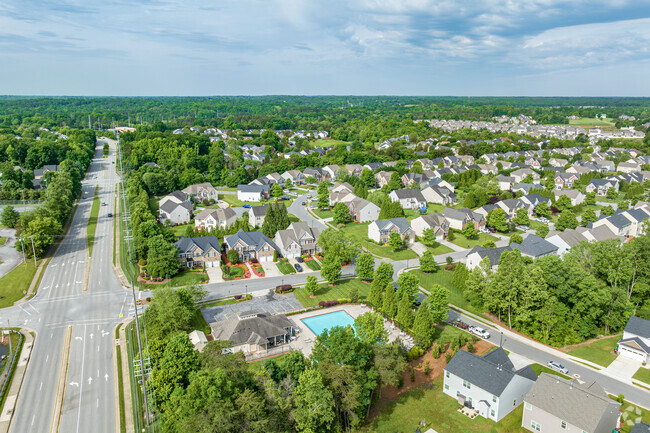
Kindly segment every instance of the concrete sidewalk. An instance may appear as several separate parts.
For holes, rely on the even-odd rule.
[[[21,388],[26,371],[31,355],[34,339],[28,330],[22,328],[20,331],[25,338],[23,346],[16,365],[16,368],[4,406],[0,415],[0,433],[5,433],[9,431],[19,393]]]

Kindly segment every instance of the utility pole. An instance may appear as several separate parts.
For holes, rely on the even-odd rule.
[[[21,237],[20,239],[22,248],[23,256],[23,261],[25,265],[26,263],[26,258],[24,248],[24,238]]]
[[[33,239],[34,235],[30,236],[30,237],[33,249],[34,264],[36,268],[37,267],[37,263],[35,250],[34,245]]]

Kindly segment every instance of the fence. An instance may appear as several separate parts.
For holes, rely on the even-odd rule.
[[[11,329],[7,331],[18,334],[19,336],[18,344],[17,344],[12,353],[10,353],[11,358],[6,364],[3,372],[4,378],[2,385],[0,389],[0,409],[4,406],[4,402],[6,398],[6,394],[8,393],[11,382],[16,365],[17,359],[17,355],[21,354],[22,347],[24,340],[23,334],[17,331]],[[10,333],[7,337],[11,338]]]
[[[38,205],[44,202],[44,200],[0,200],[0,206],[4,206],[11,205],[15,206],[30,205]]]

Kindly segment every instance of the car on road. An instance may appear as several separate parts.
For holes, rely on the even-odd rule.
[[[102,206],[107,206],[107,203],[103,202],[102,201]]]
[[[496,231],[496,229],[492,227],[488,227],[487,230],[491,233],[495,233]]]
[[[556,370],[564,374],[568,374],[568,370],[566,367],[559,363],[555,361],[551,360],[547,364],[548,367],[552,369]]]
[[[250,209],[252,206],[248,204],[245,204],[241,207],[248,209]]]
[[[475,335],[485,339],[489,339],[490,335],[488,331],[480,327],[469,327],[469,332]]]
[[[294,266],[297,272],[302,272],[303,270],[302,266],[298,264],[295,264]]]
[[[303,200],[301,204],[304,206],[306,205],[306,202],[304,201]]]
[[[296,260],[298,263],[303,263],[304,261],[302,257],[297,257]]]
[[[290,200],[290,197],[288,196],[282,196],[281,199],[284,200]]]
[[[109,212],[107,215],[108,217],[112,217],[113,216],[112,213]]]

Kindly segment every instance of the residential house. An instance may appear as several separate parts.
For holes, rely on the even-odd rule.
[[[449,227],[457,230],[461,230],[469,223],[473,223],[476,229],[479,230],[485,227],[486,221],[485,216],[482,215],[467,208],[456,209],[452,208],[445,208],[442,213],[449,223]]]
[[[300,185],[304,184],[305,176],[298,170],[291,170],[284,172],[281,176],[284,180],[283,184],[285,181],[290,180],[293,185]]]
[[[210,327],[215,340],[220,341],[228,341],[230,344],[228,348],[223,349],[223,353],[231,353],[242,352],[246,355],[265,353],[272,348],[287,344],[294,332],[294,324],[284,315],[280,314],[274,315],[249,310],[237,313],[232,319],[221,320],[210,323]]]
[[[215,236],[206,236],[202,237],[182,237],[173,244],[178,251],[178,259],[182,267],[193,268],[205,266],[206,268],[213,267],[218,267],[221,253],[218,238]]]
[[[539,194],[538,193],[534,193],[532,194],[528,194],[524,196],[521,197],[520,200],[527,205],[531,206],[533,209],[542,202],[544,202],[548,205],[551,206],[552,202],[550,199],[543,197]]]
[[[617,351],[619,355],[639,361],[645,364],[648,360],[650,356],[650,321],[636,316],[631,316],[624,330],[623,337],[618,343]]]
[[[604,159],[593,159],[593,162],[601,173],[606,173],[610,171],[615,171],[615,163],[612,161]]]
[[[426,188],[426,186],[435,186],[447,188],[450,192],[455,192],[455,188],[454,184],[446,181],[440,178],[429,178],[428,182],[424,185],[421,187]]]
[[[567,379],[547,373],[541,373],[537,380],[524,399],[524,406],[522,420],[522,427],[532,432],[553,432],[612,433],[618,426],[620,411],[620,404],[610,398],[604,390],[594,381],[581,382],[576,379]]]
[[[576,189],[567,189],[559,190],[557,189],[552,191],[554,195],[556,200],[563,196],[568,196],[571,201],[571,206],[575,206],[584,202],[585,196],[583,193]]]
[[[579,177],[584,174],[588,173],[597,169],[595,166],[593,170],[591,168],[584,166],[579,165],[577,164],[573,164],[572,166],[567,169],[566,170],[567,173],[573,173],[577,175]]]
[[[269,197],[270,189],[268,185],[262,185],[250,184],[248,185],[238,185],[237,190],[237,197],[239,201],[246,202],[258,202]]]
[[[34,189],[41,189],[44,175],[48,172],[59,172],[59,165],[45,165],[40,169],[33,169],[34,177],[32,182]],[[18,168],[22,170],[19,166]],[[44,186],[47,187],[47,185]]]
[[[403,185],[407,187],[416,185],[420,185],[428,181],[428,177],[421,173],[406,173],[401,177],[401,181]]]
[[[253,206],[249,209],[248,214],[249,226],[261,228],[264,222],[268,206],[267,204],[259,206]]]
[[[498,169],[495,165],[489,164],[477,164],[477,168],[483,175],[492,174],[496,174],[498,173]]]
[[[173,191],[173,192],[161,198],[158,203],[159,208],[164,205],[167,201],[171,201],[177,204],[186,203],[190,203],[191,201],[190,195],[181,191]]]
[[[195,216],[195,227],[199,229],[208,229],[225,228],[232,225],[236,222],[237,216],[234,210],[230,207],[214,209],[205,209]]]
[[[525,183],[517,183],[512,187],[512,191],[516,193],[521,190],[524,194],[529,194],[532,189],[544,189],[544,186],[539,184]]]
[[[193,208],[192,204],[187,202],[179,203],[172,200],[166,200],[163,205],[159,206],[159,220],[161,224],[171,224],[175,225],[182,224],[186,224],[191,220]]]
[[[605,196],[610,188],[614,188],[618,193],[619,187],[619,181],[612,179],[602,179],[592,178],[588,184],[585,189],[587,193],[594,192],[599,196]]]
[[[320,234],[320,229],[309,227],[306,222],[294,222],[289,225],[287,229],[278,231],[275,236],[274,241],[283,257],[288,258],[296,258],[305,255],[313,255],[321,251],[321,248],[318,246],[317,241]]]
[[[305,179],[310,176],[315,178],[317,183],[322,181],[324,176],[321,168],[306,168],[303,172]]]
[[[374,221],[378,219],[380,211],[380,208],[373,203],[369,201],[355,196],[355,198],[347,204],[350,211],[351,218],[355,221],[360,223]]]
[[[495,177],[499,185],[499,189],[503,191],[505,191],[512,190],[515,183],[515,178],[511,176],[507,176],[499,175]]]
[[[554,179],[555,183],[555,189],[563,189],[567,188],[568,189],[573,187],[574,182],[575,182],[580,178],[576,174],[572,173],[557,172]]]
[[[329,204],[332,208],[336,204],[340,202],[347,204],[358,197],[351,192],[345,190],[338,192],[331,192],[329,195]]]
[[[559,248],[554,244],[534,234],[530,234],[523,239],[522,243],[510,243],[510,250],[519,249],[522,256],[526,256],[535,259],[556,254]]]
[[[374,173],[375,171],[381,167],[383,167],[383,163],[379,162],[372,162],[365,164],[363,167],[368,169]]]
[[[444,379],[443,392],[457,400],[459,404],[475,409],[482,417],[496,421],[500,420],[514,410],[523,402],[524,398],[533,386],[537,378],[536,374],[530,366],[526,366],[520,369],[516,369],[505,351],[500,347],[482,356],[476,355],[460,349],[444,369]]]
[[[566,229],[562,232],[551,232],[547,235],[546,240],[557,247],[556,253],[560,258],[568,251],[576,245],[581,242],[588,240],[583,234],[576,230],[570,229]]]
[[[346,182],[342,182],[344,183],[335,183],[332,189],[332,192],[345,192],[352,193],[354,189],[354,187],[350,184]]]
[[[363,166],[359,164],[345,164],[345,169],[348,173],[350,175],[355,177],[359,177],[361,174],[363,170]]]
[[[565,167],[568,163],[568,160],[559,158],[550,158],[548,161],[550,165],[550,166],[555,167],[561,168]]]
[[[632,223],[631,232],[631,236],[639,236],[643,234],[643,223],[646,219],[650,218],[650,206],[646,206],[642,207],[625,210],[617,210],[616,213],[620,213],[627,217]]]
[[[480,265],[481,262],[487,257],[489,261],[490,269],[495,271],[498,267],[499,261],[501,256],[504,251],[510,251],[511,249],[509,246],[493,248],[489,248],[480,246],[476,246],[471,249],[465,257],[465,263],[468,270],[471,270]]]
[[[199,330],[194,330],[188,334],[188,338],[194,347],[198,352],[202,352],[204,348],[208,341],[206,336],[204,332]]]
[[[631,160],[625,162],[621,162],[618,164],[617,171],[624,173],[628,173],[637,172],[641,170],[641,164],[635,161]]]
[[[332,181],[336,179],[339,175],[339,171],[340,169],[338,165],[329,165],[322,168],[322,171],[325,178],[324,180]]]
[[[425,229],[430,229],[434,230],[435,236],[438,241],[446,239],[449,228],[449,224],[445,217],[440,213],[433,214],[423,215],[412,220],[411,225],[416,235],[422,237]]]
[[[456,194],[445,187],[433,186],[429,186],[421,191],[422,195],[427,202],[432,203],[436,203],[441,204],[447,206],[453,205],[456,201]]]
[[[516,216],[516,211],[521,208],[527,208],[522,201],[518,199],[512,199],[508,199],[502,200],[494,204],[504,210],[506,214],[506,218],[509,220]]]
[[[631,237],[638,236],[642,231],[643,226],[642,224],[645,219],[650,217],[650,209],[644,208],[636,208],[638,209],[622,210],[617,210],[613,215],[609,216],[601,215],[598,220],[592,223],[591,227],[596,228],[603,225],[607,226],[615,235],[620,236]]]
[[[388,195],[392,202],[399,202],[403,209],[408,209],[417,210],[422,208],[426,209],[427,203],[421,191],[417,189],[399,189],[393,191]]]
[[[241,229],[235,234],[225,238],[226,249],[226,253],[232,249],[237,251],[242,262],[247,262],[252,259],[256,259],[260,262],[272,262],[274,250],[280,253],[279,249],[272,240],[260,231],[254,231],[246,232]]]
[[[265,176],[269,181],[269,185],[278,184],[282,185],[285,183],[286,179],[283,173],[283,175],[281,175],[276,172],[269,174]],[[296,170],[292,170],[292,172],[296,171],[299,175],[303,176],[301,175],[303,174]]]
[[[199,201],[212,199],[217,200],[218,198],[218,191],[209,183],[202,183],[198,184],[191,185],[183,189],[182,192],[188,194],[195,200]]]
[[[523,182],[524,179],[530,175],[533,179],[533,183],[538,183],[542,177],[538,173],[529,168],[521,168],[511,172],[510,176],[514,177],[516,183]]]
[[[379,187],[380,188],[387,185],[389,183],[392,173],[393,172],[381,171],[377,173],[375,173],[375,178],[376,182]]]
[[[581,234],[589,241],[598,241],[610,239],[617,239],[621,242],[625,241],[625,236],[620,236],[618,235],[606,225],[601,225],[597,227],[593,227],[593,224],[590,228],[578,226],[576,230]]]
[[[413,229],[406,218],[402,217],[397,218],[387,219],[373,221],[368,227],[368,238],[376,242],[383,244],[387,243],[391,233],[395,232],[399,234],[403,241],[408,244],[412,244],[415,239],[415,234]]]
[[[538,157],[532,156],[528,156],[524,161],[525,164],[530,167],[536,169],[541,169],[542,165],[543,159]]]

